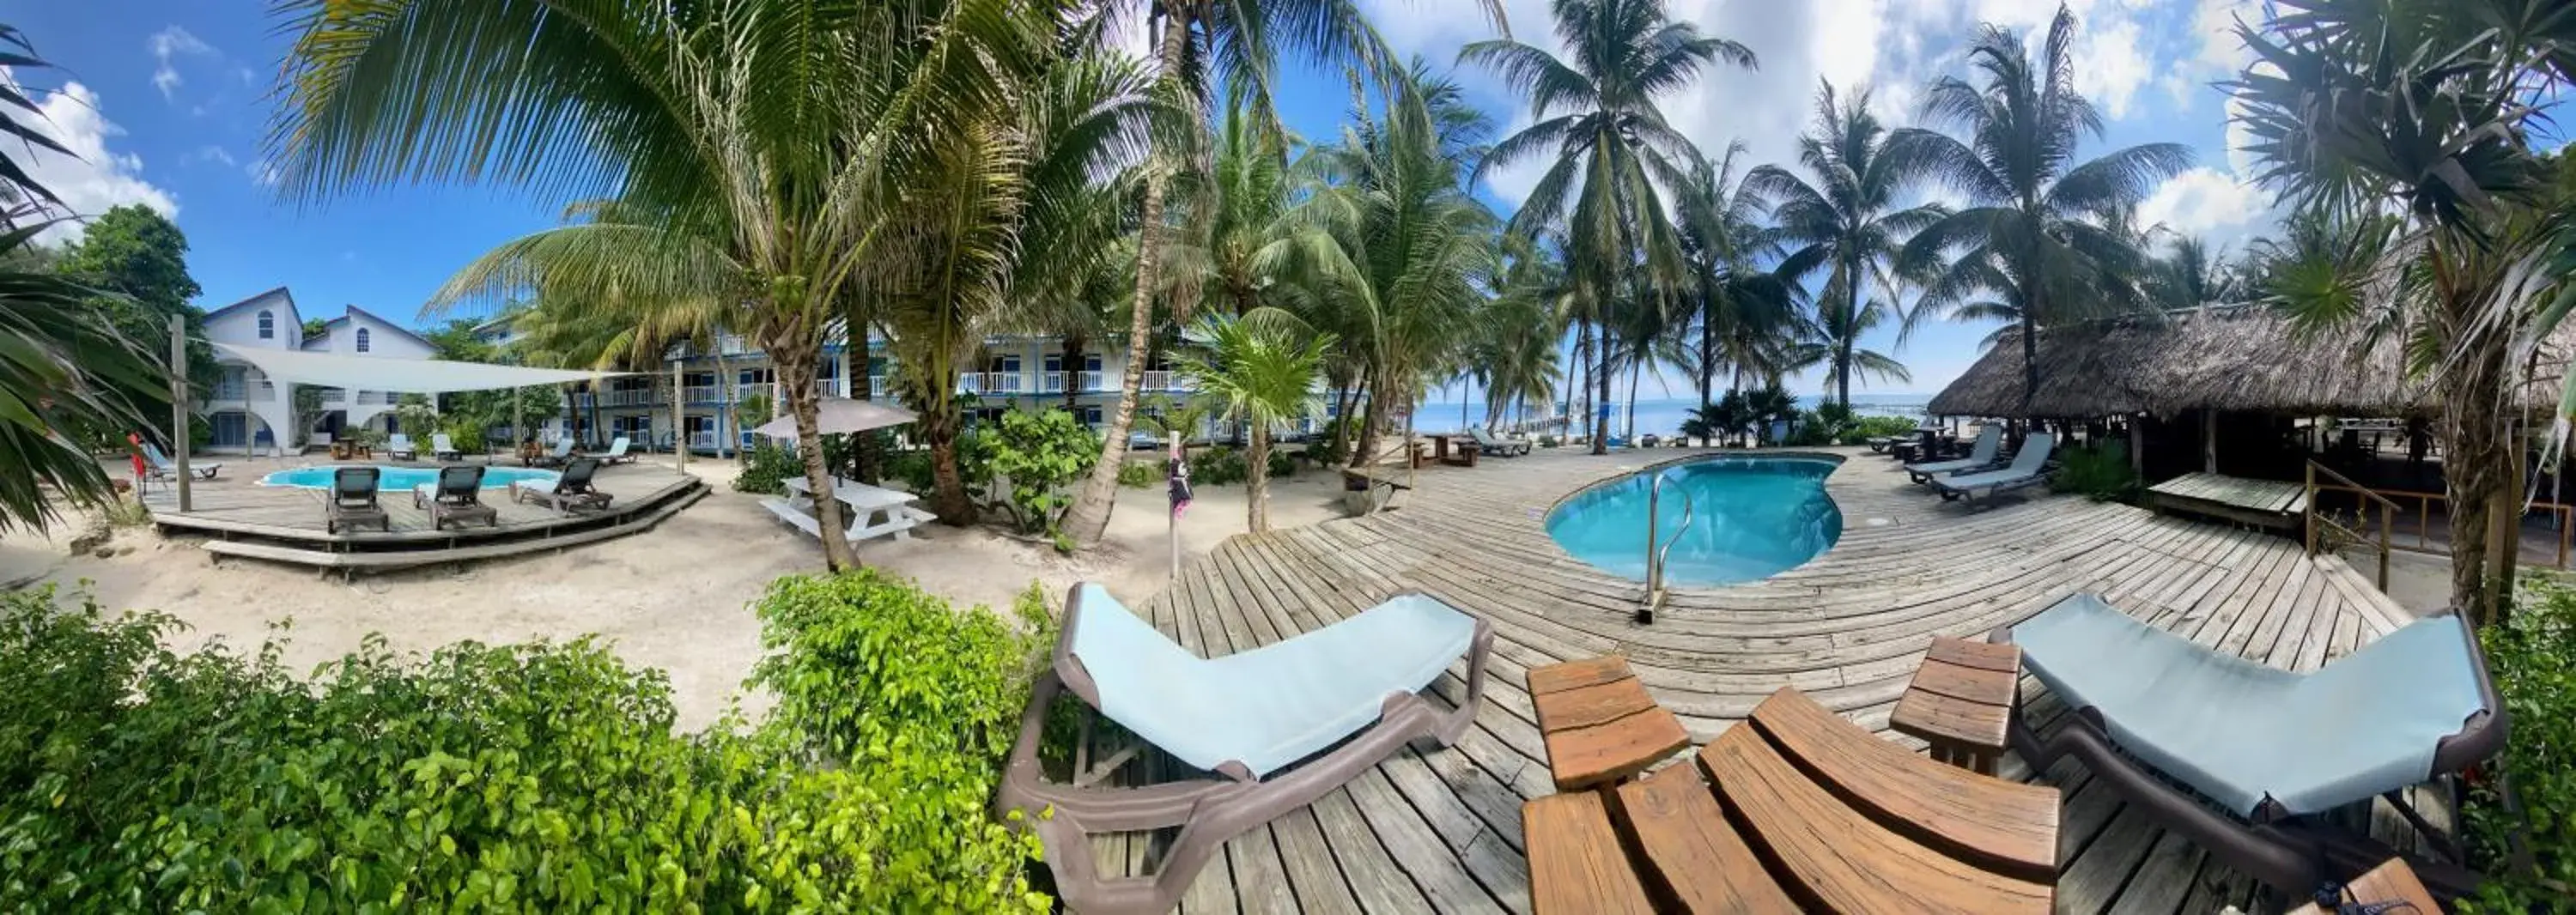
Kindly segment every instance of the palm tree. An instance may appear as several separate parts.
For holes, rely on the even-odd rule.
[[[1695,379],[1700,409],[1713,407],[1716,376],[1732,365],[1738,388],[1747,370],[1773,372],[1777,348],[1759,345],[1799,321],[1796,280],[1760,265],[1780,260],[1779,233],[1762,223],[1767,207],[1746,181],[1738,180],[1736,164],[1745,147],[1738,141],[1715,163],[1695,154],[1676,201],[1677,217],[1691,279],[1685,298],[1691,307],[1682,331],[1692,339],[1682,361]]]
[[[1566,264],[1583,322],[1603,324],[1622,283],[1642,269],[1650,288],[1639,304],[1659,308],[1682,284],[1684,255],[1656,182],[1678,175],[1673,160],[1691,144],[1666,122],[1656,104],[1657,97],[1690,84],[1704,68],[1721,61],[1750,69],[1757,64],[1753,51],[1733,41],[1701,34],[1693,24],[1671,21],[1661,0],[1552,0],[1558,39],[1571,50],[1571,61],[1510,38],[1469,44],[1459,57],[1492,68],[1507,84],[1528,97],[1535,123],[1499,143],[1479,166],[1479,176],[1534,156],[1552,156],[1552,163],[1508,225],[1513,234],[1532,237],[1562,221],[1566,231]],[[1596,350],[1607,350],[1598,336],[1594,337],[1593,379],[1601,402],[1610,400],[1609,373]],[[1594,419],[1593,454],[1606,452],[1607,413]]]
[[[2212,252],[2201,239],[2176,233],[2157,263],[2158,269],[2154,284],[2160,304],[2167,308],[2194,308],[2210,304],[2239,302],[2245,299],[2247,292],[2239,265],[2220,252]]]
[[[1897,131],[1887,151],[1969,198],[1967,206],[1923,227],[1903,246],[1899,269],[1926,284],[1906,328],[1927,314],[1945,314],[1954,319],[2005,321],[2018,326],[2025,359],[2025,403],[2040,384],[2035,332],[2047,326],[2151,307],[2141,281],[2153,273],[2151,258],[2107,224],[2116,214],[2131,210],[2162,181],[2189,167],[2192,152],[2182,144],[2154,143],[2123,148],[2079,164],[2075,157],[2083,140],[2103,136],[2103,119],[2076,89],[2072,52],[2077,20],[2062,5],[2035,60],[2017,33],[1987,24],[1969,50],[1971,65],[1983,75],[1982,87],[1946,75],[1928,87],[1922,109],[1927,119],[1964,129],[1966,140],[1915,127]]]
[[[1788,348],[1784,364],[1795,369],[1823,366],[1826,381],[1841,393],[1839,404],[1848,409],[1851,374],[1910,382],[1910,374],[1904,365],[1888,354],[1861,347],[1861,339],[1887,322],[1896,312],[1885,300],[1873,299],[1855,306],[1830,302],[1820,307],[1814,320],[1808,325],[1806,339]]]
[[[1850,407],[1850,382],[1855,371],[1905,378],[1902,367],[1883,354],[1869,353],[1870,365],[1859,367],[1858,333],[1888,320],[1896,287],[1892,274],[1904,240],[1945,215],[1937,205],[1898,206],[1921,177],[1922,160],[1890,153],[1887,130],[1869,110],[1870,92],[1865,88],[1840,101],[1831,83],[1819,83],[1812,129],[1800,137],[1800,164],[1817,179],[1812,183],[1777,165],[1757,168],[1747,177],[1746,186],[1772,202],[1771,216],[1782,241],[1792,247],[1778,271],[1802,282],[1820,270],[1824,273],[1817,323],[1826,347],[1823,360],[1841,406]]]
[[[1557,382],[1562,378],[1559,345],[1564,335],[1562,268],[1549,251],[1514,237],[1505,237],[1504,246],[1511,253],[1497,293],[1485,308],[1470,349],[1478,380],[1484,385],[1489,429],[1499,421],[1509,423],[1526,420],[1524,412],[1515,419],[1515,411],[1533,401],[1552,405]]]
[[[1384,85],[1394,84],[1394,56],[1367,21],[1356,0],[1134,0],[1143,7],[1155,53],[1155,91],[1191,129],[1168,129],[1145,178],[1127,346],[1130,357],[1122,376],[1120,399],[1109,417],[1101,456],[1065,519],[1064,531],[1078,543],[1095,543],[1103,533],[1118,491],[1117,472],[1122,464],[1143,381],[1144,363],[1156,327],[1153,304],[1164,288],[1162,265],[1167,238],[1166,199],[1172,175],[1189,167],[1170,141],[1196,132],[1209,88],[1221,84],[1241,88],[1261,121],[1277,123],[1271,83],[1276,63],[1285,51],[1319,64],[1351,62]],[[1503,24],[1502,0],[1480,0],[1480,6],[1498,27]]]
[[[1200,397],[1211,404],[1219,418],[1249,425],[1248,530],[1255,533],[1267,531],[1267,482],[1272,432],[1313,414],[1321,408],[1312,388],[1325,353],[1335,342],[1330,334],[1310,333],[1299,320],[1281,310],[1264,308],[1238,316],[1211,316],[1198,323],[1195,334],[1204,344],[1181,348],[1174,356],[1178,370],[1194,382]]]

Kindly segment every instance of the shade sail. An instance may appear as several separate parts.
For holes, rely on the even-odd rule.
[[[272,381],[364,390],[429,394],[539,386],[578,382],[631,373],[574,371],[439,360],[386,358],[246,347],[217,343],[212,345],[219,354],[251,363]]]
[[[914,421],[918,416],[911,411],[866,401],[826,396],[818,404],[818,434],[844,434],[894,426]],[[779,417],[752,431],[774,439],[792,439],[797,437],[794,416]]]

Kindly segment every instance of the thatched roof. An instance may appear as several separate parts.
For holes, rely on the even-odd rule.
[[[2423,381],[2407,378],[2395,334],[2362,352],[2360,331],[2301,332],[2274,310],[2254,305],[2223,305],[2150,316],[2120,318],[2042,330],[2036,347],[2042,382],[2025,412],[2022,346],[2017,329],[2007,329],[1988,352],[1928,404],[1933,415],[2062,418],[2084,418],[2141,413],[2168,417],[2190,410],[2261,411],[2300,415],[2405,416],[2436,409]],[[2529,390],[2530,406],[2544,410],[2555,404],[2555,383]]]

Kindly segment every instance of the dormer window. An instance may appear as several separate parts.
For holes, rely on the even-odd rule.
[[[356,331],[355,340],[355,351],[359,353],[369,353],[371,344],[369,329],[361,328]]]
[[[260,339],[274,339],[275,333],[275,320],[273,312],[264,310],[257,315],[257,334]]]

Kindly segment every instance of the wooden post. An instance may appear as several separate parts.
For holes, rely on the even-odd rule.
[[[2315,480],[2315,464],[2311,461],[2304,467],[2306,501],[2305,508],[2302,514],[2304,551],[2312,557],[2316,551],[2315,513],[2317,509],[2317,488]]]
[[[2126,417],[2130,456],[2131,471],[2143,481],[2143,415],[2131,415]]]
[[[529,438],[524,426],[523,399],[517,392],[522,388],[511,388],[509,391],[513,408],[512,439],[508,444],[510,451],[516,454],[521,443]],[[491,449],[487,440],[486,445],[487,465]]]
[[[2203,433],[2204,471],[2213,474],[2217,473],[2216,460],[2216,438],[2218,427],[2218,411],[2213,408],[2204,411]]]
[[[682,363],[675,359],[671,365],[672,385],[671,390],[674,430],[675,460],[680,471],[686,473],[690,452],[685,425],[685,415]]]
[[[171,372],[170,385],[173,416],[172,446],[175,470],[178,511],[184,513],[192,510],[190,421],[185,324],[184,317],[175,315],[169,319],[171,346]],[[139,488],[136,494],[138,503],[142,500]]]

